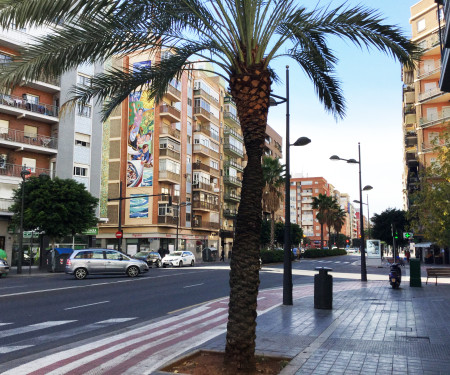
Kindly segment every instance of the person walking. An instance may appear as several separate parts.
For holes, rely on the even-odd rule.
[[[409,264],[410,258],[410,251],[408,250],[405,251],[405,256],[407,260],[408,265]]]
[[[222,248],[220,260],[221,261],[225,262],[224,261],[225,254],[223,249]]]

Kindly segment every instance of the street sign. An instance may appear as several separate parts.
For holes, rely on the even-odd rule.
[[[122,231],[117,231],[115,235],[117,236],[115,237],[119,239],[122,238],[123,234]]]
[[[413,233],[409,232],[404,232],[403,234],[403,238],[406,239],[412,239],[413,237]]]

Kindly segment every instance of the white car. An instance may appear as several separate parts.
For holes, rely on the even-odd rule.
[[[162,259],[162,263],[163,267],[172,266],[176,266],[180,267],[190,265],[190,266],[194,266],[195,262],[195,258],[192,252],[188,251],[175,251],[175,252],[168,254]]]

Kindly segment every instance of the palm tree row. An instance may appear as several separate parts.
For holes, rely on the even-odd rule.
[[[331,247],[331,228],[333,227],[338,234],[341,230],[343,225],[344,225],[347,212],[341,208],[336,198],[325,194],[319,194],[319,197],[313,197],[312,208],[317,210],[316,218],[319,222],[321,226],[321,248],[323,248],[324,236],[324,225],[328,226],[328,246]]]
[[[0,0],[0,26],[26,27],[30,25],[51,25],[56,21],[60,26],[54,26],[51,34],[34,39],[35,44],[26,47],[12,63],[1,67],[0,84],[7,87],[18,85],[22,82],[38,79],[42,75],[57,76],[83,63],[105,62],[117,56],[124,56],[137,52],[158,57],[162,49],[169,49],[173,54],[162,63],[156,59],[150,66],[138,70],[111,68],[93,78],[89,87],[74,87],[72,102],[88,103],[92,98],[104,103],[104,119],[134,91],[147,91],[149,99],[162,100],[171,80],[188,71],[192,72],[201,68],[192,61],[201,61],[207,71],[210,62],[227,83],[236,106],[241,125],[248,162],[245,169],[231,262],[229,312],[226,343],[226,363],[230,368],[253,369],[256,331],[256,312],[259,281],[259,241],[264,183],[261,163],[272,83],[278,78],[270,66],[278,58],[292,58],[311,80],[316,92],[326,111],[338,119],[345,115],[345,100],[335,73],[337,58],[334,51],[329,48],[328,36],[334,36],[351,42],[362,49],[371,47],[391,56],[411,68],[417,59],[419,50],[396,26],[387,25],[377,12],[364,6],[316,7],[309,11],[300,1],[288,0],[23,0]]]

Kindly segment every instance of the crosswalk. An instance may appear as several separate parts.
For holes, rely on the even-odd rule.
[[[129,374],[150,374],[185,352],[225,332],[228,315],[228,297],[213,301],[194,308],[177,312],[160,320],[137,324],[119,333],[92,339],[89,343],[76,343],[63,347],[57,352],[42,353],[38,359],[24,360],[22,365],[7,369],[1,375],[56,375],[99,374],[106,375]],[[261,315],[280,305],[282,301],[282,288],[261,290],[258,296],[258,315]],[[51,334],[44,334],[33,340],[24,342],[16,342],[8,346],[0,347],[0,353],[9,351],[22,349],[27,345],[38,345],[40,340],[50,340]],[[92,330],[98,327],[134,319],[136,318],[123,318],[107,320],[76,328],[78,333]],[[309,284],[294,290],[293,295],[294,299],[313,296],[313,285]],[[342,282],[334,284],[334,292],[360,288],[360,282]],[[69,321],[55,321],[23,327],[27,331],[40,328],[44,330],[44,326],[69,325]],[[8,335],[14,332],[23,332],[17,328],[11,328],[4,321],[4,326],[0,327],[0,334]],[[55,333],[59,337],[67,337],[74,334],[74,327],[65,331]]]
[[[303,259],[299,262],[301,263],[305,262],[318,263],[326,263],[343,264],[352,264],[355,262],[344,261],[340,261],[326,260],[322,260],[310,259],[312,260],[307,259]]]

